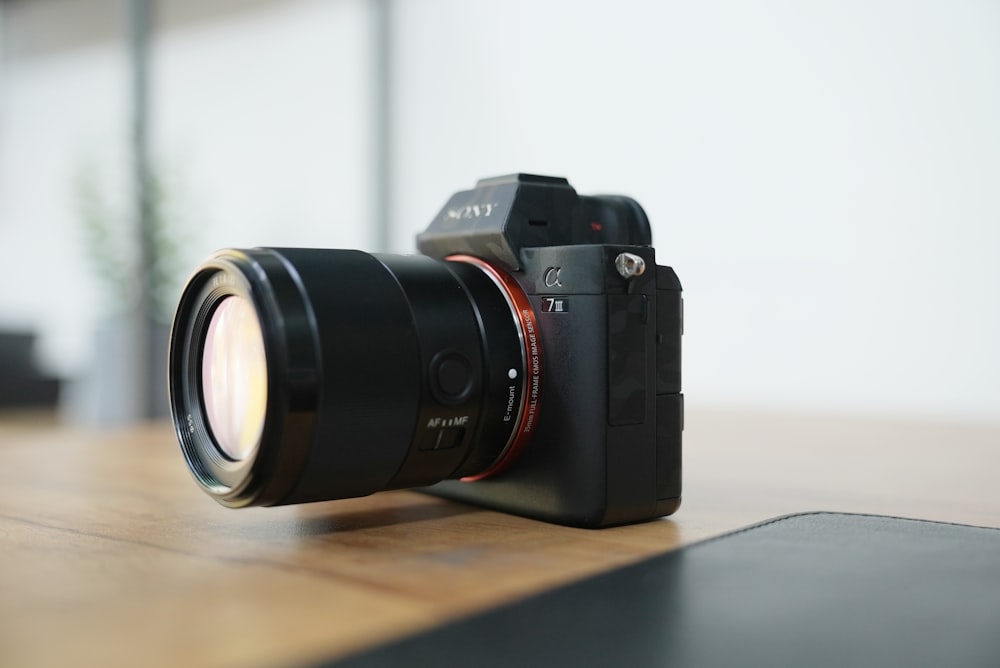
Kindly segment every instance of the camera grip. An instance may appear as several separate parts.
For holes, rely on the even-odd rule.
[[[681,343],[683,331],[683,303],[679,279],[670,267],[657,266],[656,400],[656,436],[657,466],[656,487],[658,503],[657,511],[673,512],[678,504],[681,493],[682,435],[684,424],[684,399],[681,393]],[[675,507],[667,509],[665,504],[673,503]]]

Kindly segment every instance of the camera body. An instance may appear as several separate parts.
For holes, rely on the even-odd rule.
[[[656,265],[648,221],[636,201],[621,196],[579,196],[564,178],[514,175],[480,181],[474,189],[455,194],[417,241],[421,255],[368,254],[359,250],[303,248],[220,249],[192,274],[180,298],[171,334],[168,368],[172,415],[179,444],[193,477],[205,492],[227,507],[284,505],[362,496],[389,489],[422,488],[433,494],[566,525],[598,527],[641,521],[673,513],[680,504],[683,403],[681,392],[682,287],[671,268]]]
[[[504,473],[471,483],[448,479],[424,490],[432,494],[553,522],[575,526],[600,527],[641,521],[673,513],[680,506],[683,402],[681,391],[681,345],[683,310],[680,283],[672,268],[656,265],[648,220],[636,201],[620,196],[580,197],[565,179],[519,174],[480,181],[474,189],[455,194],[417,241],[420,253],[442,260],[457,254],[477,257],[504,268],[526,294],[536,315],[542,371],[535,397],[539,411],[533,435],[516,462]]]

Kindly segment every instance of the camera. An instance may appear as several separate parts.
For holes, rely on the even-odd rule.
[[[682,298],[680,281],[670,267],[656,265],[648,220],[639,204],[625,196],[580,196],[564,178],[517,174],[478,181],[476,188],[455,193],[416,241],[420,255],[370,254],[355,250],[284,248],[227,249],[215,253],[194,272],[181,295],[171,334],[168,370],[172,417],[184,457],[197,483],[220,503],[232,507],[291,504],[362,496],[389,489],[413,488],[456,500],[569,526],[600,527],[637,522],[673,513],[680,505],[683,398],[681,391]]]

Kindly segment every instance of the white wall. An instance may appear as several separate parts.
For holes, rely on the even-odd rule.
[[[290,245],[370,247],[374,235],[364,221],[372,199],[368,157],[368,14],[361,0],[264,2],[246,11],[225,0],[162,3],[152,61],[152,124],[155,159],[170,188],[169,208],[176,214],[177,233],[191,270],[209,252],[224,246]],[[74,176],[82,164],[93,164],[102,175],[108,199],[128,214],[128,113],[126,49],[120,27],[87,29],[89,40],[77,40],[66,26],[58,27],[71,37],[55,47],[30,48],[32,36],[44,42],[52,21],[74,16],[73,0],[49,0],[40,6],[11,4],[4,22],[11,30],[27,25],[36,35],[16,35],[28,46],[0,64],[0,327],[40,330],[40,364],[59,374],[76,374],[90,363],[93,329],[108,311],[81,246],[82,229],[74,200]],[[118,19],[124,4],[90,2],[105,13],[94,22]],[[211,5],[218,5],[211,20],[185,21],[185,13],[213,14]]]
[[[370,247],[374,236],[366,217],[371,205],[369,144],[373,130],[369,120],[369,21],[365,3],[355,0],[328,2],[311,0],[273,4],[265,10],[236,14],[227,20],[164,31],[154,52],[155,110],[154,123],[158,153],[170,165],[183,166],[185,182],[196,205],[199,228],[191,242],[199,247],[198,256],[224,246],[288,245]]]
[[[399,3],[396,195],[397,248],[405,248],[453,189],[469,187],[477,177],[521,170],[566,175],[581,192],[621,192],[638,198],[650,216],[660,260],[675,267],[686,287],[685,386],[690,401],[1000,420],[1000,63],[1000,5],[989,2],[741,2],[679,3],[515,0],[502,5],[447,0]]]
[[[58,372],[78,368],[87,359],[90,339],[84,335],[103,306],[80,245],[83,232],[74,212],[74,179],[84,163],[101,165],[109,201],[123,204],[125,137],[121,129],[126,121],[121,48],[114,43],[79,47],[67,53],[6,62],[0,73],[0,327],[40,330],[41,363]]]
[[[653,220],[659,257],[677,269],[686,287],[685,383],[690,402],[1000,420],[1000,205],[1000,6],[992,2],[661,2],[407,0],[395,2],[393,246],[402,252],[450,193],[486,176],[521,170],[566,175],[581,192],[621,192],[638,198]],[[369,11],[365,0],[257,2],[248,10],[229,0],[162,2],[164,12],[218,6],[205,20],[164,21],[154,55],[154,126],[158,160],[175,179],[191,263],[219,245],[297,244],[370,248]],[[5,61],[0,70],[0,327],[31,326],[43,331],[43,362],[64,374],[84,366],[100,303],[80,252],[70,191],[73,167],[88,153],[105,165],[111,197],[123,195],[124,46],[108,38]]]

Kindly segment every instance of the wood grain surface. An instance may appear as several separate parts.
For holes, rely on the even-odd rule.
[[[113,431],[72,430],[40,417],[0,417],[0,666],[267,666],[304,664],[344,654],[776,515],[807,510],[870,512],[1000,527],[1000,424],[956,424],[836,417],[755,414],[721,410],[689,410],[685,433],[685,503],[675,517],[640,525],[595,531],[559,527],[403,491],[308,506],[233,511],[222,508],[200,492],[190,478],[167,424]]]

